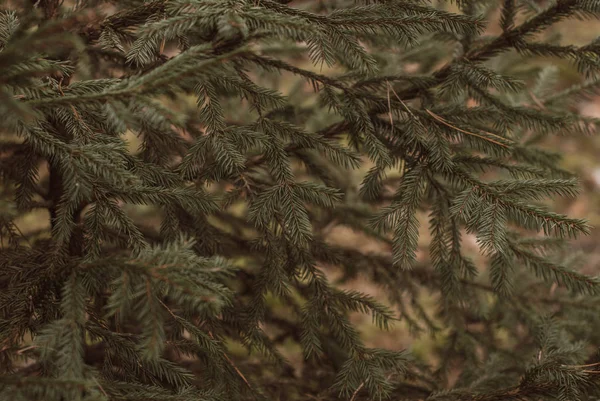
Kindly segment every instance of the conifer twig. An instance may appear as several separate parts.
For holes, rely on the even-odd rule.
[[[252,388],[249,382],[244,375],[235,364],[229,357],[225,352],[222,352],[223,355],[228,362],[242,379],[248,387],[248,388],[252,389]],[[210,330],[208,333],[210,337],[214,340],[214,336]]]
[[[356,389],[353,393],[349,401],[354,401],[355,398],[361,389],[364,387],[365,383],[364,380]]]
[[[565,367],[572,368],[584,368],[600,366],[600,362],[596,362],[596,363],[587,364],[579,365],[564,365]]]
[[[491,139],[484,136],[473,133],[459,128],[452,125],[441,117],[426,108],[426,112],[439,122],[447,126],[465,134],[477,137],[487,141],[503,147],[508,148],[508,145],[502,143]],[[502,139],[502,140],[506,140],[506,139],[490,133],[486,133],[488,134]]]
[[[224,357],[242,379],[245,383],[250,389],[252,388],[249,382],[243,374],[225,352],[221,352]],[[159,299],[159,301],[171,315],[175,320],[180,320],[183,318],[181,318],[174,313],[163,301]],[[210,337],[214,340],[214,336],[210,330],[208,333]]]
[[[103,387],[97,379],[96,377],[93,377],[93,379],[97,385],[99,389],[100,389],[104,396],[108,398],[109,396]]]
[[[400,97],[394,89],[388,82],[388,85],[390,89],[391,89],[395,96],[402,105],[413,118],[421,125],[423,124],[417,119],[417,118],[414,114],[408,107],[405,103]]]
[[[394,128],[394,122],[392,114],[391,100],[390,97],[390,85],[389,81],[386,81],[387,85],[387,94],[388,110],[388,114],[390,122],[390,124],[392,128],[392,131]]]

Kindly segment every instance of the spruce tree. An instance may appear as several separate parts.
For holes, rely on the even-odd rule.
[[[596,347],[600,345],[600,281],[578,271],[581,260],[570,252],[569,240],[590,231],[586,222],[550,211],[548,199],[578,194],[577,180],[560,166],[561,150],[541,146],[549,135],[587,135],[595,132],[598,120],[577,114],[576,102],[600,88],[600,41],[577,47],[564,42],[552,29],[560,21],[600,17],[599,0],[466,0],[432,2],[416,0],[8,0],[1,3],[0,20],[0,400],[234,400],[427,400],[594,399],[599,397]],[[356,313],[370,314],[379,330],[402,324],[415,339],[430,336],[437,341],[427,354],[369,347],[351,317]],[[350,229],[383,251],[371,252],[331,239],[330,232],[339,227]],[[379,296],[366,295],[345,285],[358,277],[379,286]],[[565,86],[556,61],[570,63],[579,73],[578,83]],[[466,239],[476,238],[479,255],[465,251]],[[302,356],[291,362],[289,349]],[[40,228],[25,230],[32,219]]]

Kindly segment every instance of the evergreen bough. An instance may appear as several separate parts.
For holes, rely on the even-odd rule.
[[[599,89],[600,41],[575,47],[543,33],[560,21],[600,17],[599,0],[467,0],[435,3],[415,0],[300,1],[278,0],[14,0],[3,2],[0,14],[0,234],[0,400],[355,400],[380,398],[426,400],[593,399],[600,396],[595,346],[600,345],[600,281],[577,271],[578,259],[568,252],[568,239],[589,232],[587,222],[548,211],[543,200],[577,194],[577,181],[559,165],[561,155],[536,145],[550,135],[593,134],[599,121],[577,114],[575,102]],[[378,328],[404,324],[416,336],[432,336],[439,340],[427,356],[367,347],[349,315],[356,312],[371,314]],[[368,252],[328,237],[334,227],[348,227],[389,252]],[[551,60],[567,60],[580,71],[580,83],[565,88]],[[357,276],[376,284],[384,297],[373,298],[342,285]],[[476,238],[481,254],[474,262],[464,250],[465,234]],[[286,349],[301,349],[302,363],[290,363],[283,354]],[[26,231],[23,221],[48,220],[40,229]],[[333,270],[343,273],[334,283],[326,272]],[[247,354],[235,352],[234,343],[246,347]],[[138,136],[139,148],[127,141]]]

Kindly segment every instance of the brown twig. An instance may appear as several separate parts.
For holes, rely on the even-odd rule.
[[[250,389],[252,389],[252,388],[249,382],[243,374],[237,367],[234,363],[228,356],[224,351],[222,354],[228,362],[234,369],[241,378]],[[159,300],[159,301],[171,315],[174,319],[179,320],[181,319],[161,300]],[[212,332],[209,331],[208,333],[210,337],[214,340],[214,336],[213,336]]]
[[[398,100],[412,117],[421,125],[422,125],[415,115],[414,114],[408,107],[405,103],[400,97],[390,84],[388,82],[389,88],[390,89],[391,89],[395,96]]]
[[[365,383],[364,380],[354,392],[351,397],[349,401],[354,401],[355,398],[360,390],[364,387]]]
[[[545,110],[546,108],[542,102],[540,100],[533,92],[529,91],[528,93],[533,101],[541,110]]]
[[[482,135],[477,134],[464,130],[452,125],[441,117],[427,109],[426,108],[426,112],[430,115],[436,120],[441,123],[462,133],[480,138],[503,147],[508,148],[508,145],[505,144],[486,137]],[[488,132],[486,132],[487,134],[501,139],[506,141],[506,139]]]
[[[596,362],[596,363],[587,364],[579,365],[564,365],[565,367],[572,368],[584,368],[600,366],[600,362]]]
[[[243,374],[225,352],[222,353],[222,354],[228,362],[242,379],[251,390],[253,388],[252,387],[249,382]],[[214,340],[214,336],[210,330],[208,333],[210,337]]]
[[[33,345],[17,350],[17,355],[20,355],[29,350],[37,348],[37,346]]]
[[[93,379],[97,385],[99,389],[100,389],[104,396],[108,398],[109,397],[107,393],[99,382],[94,376]]]
[[[390,122],[390,124],[392,128],[392,130],[394,129],[394,125],[392,113],[391,103],[390,94],[390,90],[391,86],[388,80],[387,83],[387,94],[388,110],[388,114]]]

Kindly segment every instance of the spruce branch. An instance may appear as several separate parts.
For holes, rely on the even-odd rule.
[[[324,400],[375,398],[495,400],[551,397],[566,401],[598,396],[596,361],[586,345],[597,343],[598,278],[583,273],[569,238],[591,233],[588,223],[541,206],[555,197],[580,197],[578,183],[562,164],[560,151],[548,150],[549,134],[588,135],[596,131],[598,119],[582,116],[574,105],[597,92],[598,41],[576,46],[539,34],[568,19],[598,17],[598,1],[558,0],[542,8],[537,2],[517,0],[456,1],[458,13],[421,1],[320,2],[187,0],[138,2],[14,0],[11,11],[0,12],[0,180],[0,366],[0,397],[21,399],[212,400],[311,398]],[[389,330],[390,350],[372,345],[371,332],[355,314],[366,314],[378,330]],[[435,342],[436,346],[399,352],[416,339]],[[544,57],[567,61],[559,68],[538,66]],[[576,85],[566,85],[566,68],[581,77]],[[496,37],[485,33],[498,23]]]

